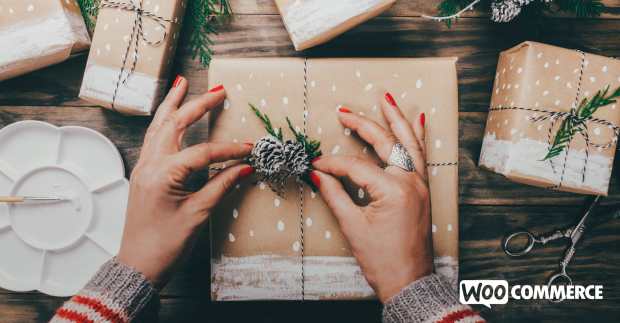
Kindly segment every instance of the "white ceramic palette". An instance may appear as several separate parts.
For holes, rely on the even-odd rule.
[[[0,204],[0,287],[15,291],[37,290],[55,296],[69,296],[79,291],[102,264],[118,252],[123,230],[128,193],[128,184],[121,156],[112,142],[98,132],[82,127],[57,127],[47,123],[35,121],[24,121],[12,124],[0,130],[0,196],[62,196],[68,200],[57,202],[31,202],[12,204]]]

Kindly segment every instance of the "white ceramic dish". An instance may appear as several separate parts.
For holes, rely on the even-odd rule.
[[[117,149],[106,137],[90,129],[79,127],[57,127],[47,123],[35,121],[25,121],[12,124],[0,130],[0,196],[14,195],[25,196],[62,196],[70,199],[66,201],[0,205],[0,287],[15,291],[37,290],[53,296],[68,296],[77,293],[102,264],[118,252],[123,230],[128,193],[128,185],[122,159]]]

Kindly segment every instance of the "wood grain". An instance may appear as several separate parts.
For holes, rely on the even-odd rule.
[[[560,203],[567,205],[581,205],[586,197],[576,194],[550,191],[514,183],[507,180],[502,176],[482,169],[477,166],[486,118],[486,113],[480,112],[460,112],[460,131],[459,167],[460,177],[460,204],[465,205],[552,205]],[[150,119],[145,117],[125,117],[104,109],[88,107],[48,107],[15,106],[0,108],[0,127],[22,120],[39,120],[46,121],[59,126],[68,125],[80,125],[99,131],[112,140],[119,149],[125,161],[128,175],[137,161],[144,134],[149,123]],[[200,124],[191,128],[187,135],[187,142],[194,143],[205,141],[207,137],[206,126]],[[617,182],[617,176],[612,176],[611,194],[605,203],[620,202],[620,188]],[[196,181],[205,180],[202,176]]]
[[[221,33],[214,38],[216,43],[213,48],[218,56],[257,57],[278,56],[339,57],[355,56],[372,57],[420,57],[459,56],[458,69],[459,75],[460,111],[487,111],[499,52],[526,40],[534,40],[609,56],[620,56],[620,44],[616,39],[616,31],[620,29],[620,20],[590,19],[578,20],[574,23],[567,23],[567,19],[551,19],[540,29],[534,24],[498,25],[479,18],[462,19],[451,30],[442,24],[433,23],[421,18],[403,18],[383,17],[372,20],[327,44],[301,53],[294,50],[278,15],[245,15],[236,16],[220,28]],[[0,83],[0,106],[88,106],[92,105],[77,98],[86,59],[82,56],[61,64],[21,77]],[[192,85],[192,92],[196,93],[205,89],[207,72],[185,51],[181,50],[176,61],[175,72],[185,75]]]
[[[418,17],[422,15],[438,15],[437,6],[442,0],[398,0],[395,5],[383,14],[383,16],[402,17]],[[237,14],[250,15],[257,15],[278,14],[277,8],[273,0],[232,0],[230,2],[233,12]],[[601,18],[620,18],[620,1],[616,0],[603,0],[602,2],[608,7],[608,11],[604,12]],[[466,13],[463,17],[487,17],[489,14],[487,10],[478,6],[474,11]],[[562,16],[571,17],[568,14],[558,13]]]
[[[511,284],[543,284],[555,270],[566,245],[559,241],[543,248],[536,249],[531,255],[521,259],[511,259],[503,253],[500,247],[501,239],[508,233],[524,226],[537,233],[547,232],[572,223],[580,213],[581,209],[568,206],[558,206],[542,208],[530,206],[463,206],[461,210],[460,242],[461,262],[460,279],[506,279]],[[205,322],[284,322],[294,318],[298,322],[378,322],[380,307],[376,302],[254,302],[214,303],[209,300],[209,270],[208,239],[204,234],[180,270],[162,294],[161,322],[192,322],[198,317]],[[609,222],[614,218],[611,207],[601,207],[595,214],[573,261],[569,267],[569,273],[577,284],[604,284],[604,300],[555,304],[539,301],[512,301],[508,304],[495,307],[491,310],[480,308],[489,321],[522,320],[529,319],[535,321],[577,321],[586,315],[604,322],[611,321],[620,314],[617,304],[620,300],[620,282],[616,279],[620,269],[620,255],[615,251],[620,238],[617,233],[620,228],[620,221]],[[16,293],[0,290],[0,312],[3,322],[45,322],[63,300],[34,293]]]
[[[432,13],[439,0],[401,0],[389,11],[327,44],[302,53],[295,52],[272,0],[230,0],[236,16],[220,25],[221,33],[215,37],[215,53],[222,56],[401,57],[458,56],[460,104],[460,262],[462,279],[506,279],[511,283],[545,283],[548,276],[556,269],[565,245],[559,242],[537,250],[524,259],[510,259],[501,251],[500,242],[505,234],[522,227],[538,232],[546,232],[569,225],[576,219],[586,198],[580,195],[547,191],[513,183],[496,174],[477,168],[477,164],[498,53],[524,40],[535,40],[609,56],[620,56],[620,0],[603,0],[611,9],[599,19],[571,19],[566,16],[545,19],[543,26],[523,21],[505,25],[490,23],[485,11],[470,12],[449,30],[445,25],[420,18],[421,14]],[[100,131],[119,147],[129,173],[136,162],[149,118],[125,117],[97,108],[77,97],[86,58],[82,55],[64,63],[11,80],[0,83],[0,128],[16,121],[32,119],[46,121],[58,125],[80,125]],[[198,244],[182,265],[180,271],[162,293],[161,322],[285,322],[293,319],[303,322],[378,322],[381,308],[376,302],[255,302],[218,304],[209,301],[209,256],[207,231],[201,233]],[[620,314],[620,256],[618,250],[620,222],[609,213],[620,204],[620,186],[614,173],[609,198],[605,199],[600,214],[592,218],[594,226],[588,230],[568,271],[577,284],[605,284],[605,300],[593,302],[568,302],[561,304],[542,302],[513,302],[491,309],[479,308],[490,321],[580,322],[587,318],[599,321],[616,321]],[[63,300],[33,292],[20,294],[0,289],[0,322],[46,322]],[[193,95],[205,91],[207,71],[192,60],[183,44],[173,69],[189,79]],[[205,127],[197,126],[188,131],[188,142],[195,143],[206,139]],[[202,173],[191,184],[198,187],[205,181]]]

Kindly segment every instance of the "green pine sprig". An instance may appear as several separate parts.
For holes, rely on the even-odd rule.
[[[584,18],[600,16],[608,8],[599,0],[556,0],[549,2],[538,0],[524,7],[524,13],[527,12],[527,16],[532,17],[541,16],[546,13],[551,14],[558,12],[565,12],[575,14],[576,17]],[[471,4],[472,0],[444,0],[437,5],[438,16],[450,16],[455,14]],[[478,7],[489,9],[493,0],[485,0],[478,4]],[[459,18],[445,20],[446,25],[449,27]]]
[[[188,4],[185,20],[185,28],[189,33],[188,44],[194,59],[198,58],[202,65],[207,67],[210,63],[213,53],[211,46],[213,42],[210,36],[217,33],[217,23],[220,18],[230,16],[232,12],[231,8],[227,0],[190,0]]]
[[[320,141],[316,140],[309,139],[307,135],[306,135],[301,132],[296,131],[291,122],[288,116],[286,119],[290,130],[292,131],[295,137],[297,142],[299,142],[303,144],[307,154],[308,154],[310,160],[314,160],[315,158],[319,157],[323,154],[320,149]]]
[[[232,11],[228,0],[188,0],[188,6],[184,20],[183,35],[188,35],[183,39],[186,39],[193,59],[198,59],[203,66],[207,67],[210,63],[213,53],[211,46],[213,42],[210,36],[217,33],[218,20],[223,17],[231,16]],[[94,32],[95,22],[99,8],[100,0],[77,0],[82,12],[86,25],[90,32]]]
[[[96,17],[98,12],[99,4],[100,0],[76,0],[81,10],[81,12],[88,30],[92,33],[94,30]]]
[[[311,161],[322,155],[320,148],[320,141],[311,139],[306,135],[301,132],[296,130],[288,116],[286,120],[289,128],[294,135],[297,142],[302,143],[310,161]],[[267,132],[282,142],[283,141],[282,128],[274,129],[274,128],[269,117],[264,113],[263,113],[251,103],[249,105],[252,110],[264,125]],[[299,178],[310,187],[315,192],[319,190],[313,182],[310,177],[310,171],[308,171]]]
[[[575,111],[574,116],[570,116],[564,119],[555,136],[552,144],[543,160],[548,160],[556,157],[566,150],[573,137],[578,133],[586,130],[586,123],[599,108],[612,104],[616,102],[616,98],[620,97],[620,87],[608,95],[610,88],[609,84],[603,90],[599,90],[591,99],[585,98],[582,100],[579,106]]]
[[[600,16],[604,11],[607,7],[599,0],[555,0],[559,11],[569,12],[573,13],[578,17],[591,17]]]
[[[249,105],[252,110],[261,121],[264,125],[266,130],[268,133],[282,142],[283,140],[283,133],[281,128],[274,128],[270,119],[267,114],[262,113],[261,111],[252,104],[250,103]]]

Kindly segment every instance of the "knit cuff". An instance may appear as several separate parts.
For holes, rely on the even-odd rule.
[[[439,319],[446,313],[461,306],[453,289],[450,284],[445,281],[438,274],[432,274],[415,281],[407,286],[385,304],[383,311],[383,323],[413,323],[434,321]]]
[[[128,266],[120,262],[114,257],[103,265],[91,280],[87,283],[82,292],[87,295],[97,295],[104,299],[112,310],[125,314],[127,321],[132,321],[151,300],[158,295],[158,292],[143,274]]]

